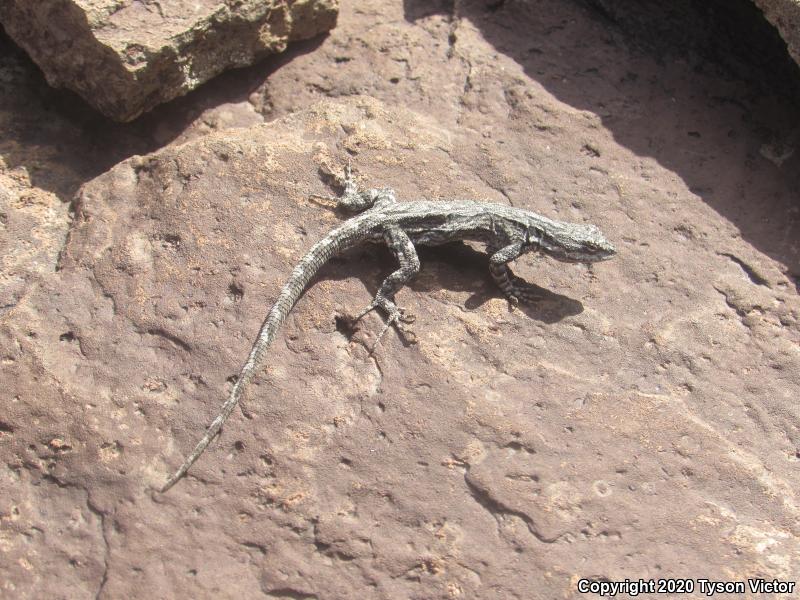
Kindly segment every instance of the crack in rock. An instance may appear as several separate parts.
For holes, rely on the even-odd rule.
[[[525,523],[530,533],[539,541],[546,544],[550,544],[559,540],[563,536],[560,534],[550,537],[544,536],[536,527],[533,519],[523,511],[511,508],[507,506],[493,496],[489,490],[478,486],[467,473],[465,476],[465,482],[473,498],[481,506],[491,514],[494,518],[499,520],[498,515],[506,515],[518,517]]]

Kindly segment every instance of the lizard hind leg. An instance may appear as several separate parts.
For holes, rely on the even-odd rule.
[[[372,302],[360,313],[354,319],[354,323],[373,310],[380,309],[386,314],[387,318],[384,327],[377,337],[372,349],[373,352],[383,336],[392,324],[400,330],[400,324],[412,322],[414,318],[411,314],[396,305],[394,301],[394,294],[417,275],[420,269],[420,263],[419,258],[412,242],[408,235],[397,226],[389,226],[384,233],[384,239],[400,264],[400,267],[385,279],[378,290]]]

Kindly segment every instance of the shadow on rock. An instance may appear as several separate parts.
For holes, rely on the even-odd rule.
[[[476,310],[490,300],[504,297],[490,276],[488,255],[463,243],[452,243],[434,248],[421,246],[418,250],[422,266],[421,274],[406,287],[424,296],[442,290],[471,294],[462,306],[468,310]],[[368,245],[345,252],[342,256],[333,258],[320,272],[318,279],[343,280],[357,275],[363,282],[371,300],[383,279],[396,269],[396,262],[386,247]],[[518,310],[530,318],[545,323],[553,323],[581,313],[584,309],[582,302],[528,282],[526,287],[540,300],[530,304],[520,304],[513,310],[509,305],[509,311]],[[346,321],[365,307],[368,301],[365,296],[363,305],[348,307],[348,313],[337,320],[337,327],[343,333],[352,333],[354,327]]]
[[[643,6],[611,0],[533,1],[467,0],[463,2],[404,0],[405,19],[412,22],[435,13],[469,21],[496,50],[512,58],[527,74],[560,101],[598,115],[617,142],[641,157],[651,157],[681,178],[690,191],[734,224],[749,243],[788,267],[787,275],[800,282],[800,248],[794,242],[800,235],[796,191],[800,185],[800,123],[795,100],[800,91],[800,69],[791,60],[777,33],[750,0],[702,3],[681,0],[677,3],[643,2]],[[451,36],[451,43],[457,42],[457,30]]]
[[[268,57],[253,66],[226,71],[188,94],[156,107],[130,123],[119,123],[102,116],[75,93],[68,90],[50,88],[36,65],[0,28],[0,121],[5,136],[0,141],[0,152],[8,168],[25,167],[33,185],[56,194],[62,201],[69,202],[80,186],[131,156],[148,154],[179,138],[188,139],[218,128],[249,125],[265,120],[257,105],[229,116],[231,123],[199,122],[194,131],[190,126],[209,109],[228,103],[245,103],[273,72],[300,55],[314,51],[325,39],[325,35],[291,44],[285,52]],[[58,165],[58,169],[40,168],[39,164]]]

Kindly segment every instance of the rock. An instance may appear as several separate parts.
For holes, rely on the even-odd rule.
[[[597,9],[608,19],[623,28],[629,40],[653,53],[665,62],[676,59],[693,61],[699,68],[711,64],[722,66],[734,77],[745,79],[763,87],[765,92],[771,87],[780,92],[793,99],[800,95],[800,65],[797,48],[800,25],[800,0],[708,0],[704,2],[689,0],[675,0],[671,2],[648,0],[633,3],[622,0],[584,0],[587,4]]]
[[[0,314],[11,309],[40,276],[52,273],[68,230],[67,205],[59,200],[56,195],[31,185],[30,176],[25,168],[10,169],[0,160],[0,231],[4,232],[0,240]]]
[[[791,132],[797,108],[777,95],[780,79],[764,92],[716,67],[640,51],[579,2],[506,2],[488,11],[484,0],[343,2],[339,25],[313,52],[289,51],[273,65],[226,73],[191,94],[125,125],[110,124],[89,109],[63,110],[71,95],[26,81],[41,78],[26,62],[27,78],[11,78],[0,51],[0,142],[11,199],[50,189],[67,201],[82,183],[69,236],[47,224],[54,243],[29,263],[32,275],[14,307],[0,313],[0,573],[0,596],[18,598],[268,597],[273,598],[584,598],[576,589],[579,578],[696,577],[729,580],[754,576],[798,579],[798,555],[800,285],[800,167],[774,133]],[[186,479],[164,496],[152,492],[180,462],[218,409],[263,317],[295,259],[341,219],[308,193],[330,193],[316,169],[347,158],[366,184],[394,186],[402,199],[460,196],[512,203],[567,220],[593,220],[618,244],[620,254],[590,270],[526,256],[514,270],[552,293],[543,305],[510,312],[488,276],[483,249],[457,245],[422,251],[422,273],[397,299],[416,314],[417,345],[407,346],[391,331],[371,358],[364,349],[382,324],[373,314],[351,332],[344,317],[364,306],[395,263],[383,248],[366,247],[330,263],[299,302],[242,405]],[[48,195],[40,194],[7,232],[13,248],[33,239],[24,227],[42,224]],[[325,95],[346,97],[363,91],[384,101],[351,98],[305,110]],[[250,124],[261,115],[276,123],[227,133],[214,130]],[[39,271],[53,257],[62,246],[61,270]]]
[[[227,69],[249,65],[269,54],[283,51],[288,42],[312,37],[335,26],[338,9],[338,0],[302,0],[287,3],[274,0],[248,0],[233,3],[214,0],[167,2],[120,2],[116,0],[44,0],[32,3],[25,0],[0,0],[0,21],[10,36],[30,54],[40,67],[51,85],[74,90],[105,115],[120,121],[128,121],[159,104],[184,94]]]
[[[0,424],[7,575],[18,597],[51,596],[54,577],[33,567],[56,560],[61,595],[110,597],[207,596],[224,582],[231,597],[449,597],[570,597],[580,578],[693,577],[726,580],[754,574],[785,579],[797,572],[798,528],[795,409],[800,370],[796,349],[800,300],[774,265],[757,254],[701,201],[669,200],[670,187],[649,203],[650,179],[635,176],[616,160],[609,136],[593,128],[568,162],[541,160],[551,151],[536,142],[568,143],[591,116],[573,112],[548,115],[559,136],[537,128],[538,104],[510,89],[516,101],[506,116],[520,135],[507,145],[488,145],[475,114],[457,134],[425,115],[360,97],[322,103],[266,125],[208,135],[124,162],[81,188],[59,271],[44,279],[0,319],[6,403]],[[340,167],[348,156],[364,184],[392,186],[402,201],[425,195],[509,201],[557,218],[594,221],[619,244],[620,256],[592,268],[523,258],[516,272],[550,291],[542,303],[510,312],[488,275],[483,248],[463,245],[423,251],[421,276],[396,299],[416,315],[416,344],[407,345],[391,331],[373,356],[366,351],[382,323],[373,313],[350,332],[346,318],[365,306],[395,263],[385,250],[369,245],[328,263],[298,304],[224,431],[181,483],[164,495],[156,492],[218,410],[271,302],[300,256],[341,219],[310,194],[329,192],[318,171]],[[472,104],[494,103],[487,75],[475,64]],[[507,179],[493,179],[486,161],[503,165]],[[655,161],[641,160],[636,171],[656,172]]]
[[[753,0],[758,7],[762,10],[766,19],[776,27],[785,41],[789,52],[795,62],[800,66],[800,0]]]

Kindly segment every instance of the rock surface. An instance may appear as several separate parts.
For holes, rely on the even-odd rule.
[[[267,55],[283,51],[288,42],[309,38],[334,27],[338,10],[338,0],[302,0],[287,2],[276,0],[248,0],[236,2],[214,0],[161,2],[155,1],[81,0],[43,0],[31,3],[26,0],[0,0],[0,20],[11,37],[29,52],[53,86],[67,88],[77,92],[105,115],[120,121],[128,121],[158,104],[184,94],[229,68],[246,66]]]
[[[690,0],[674,0],[668,3],[657,0],[641,0],[637,2],[622,0],[584,0],[587,4],[598,10],[612,23],[622,28],[637,45],[648,48],[666,62],[692,54],[706,63],[704,68],[723,68],[734,76],[742,72],[742,65],[749,65],[755,91],[785,93],[788,98],[796,98],[800,93],[798,81],[800,65],[795,47],[800,30],[800,0],[707,0],[701,3]],[[769,90],[777,83],[779,88]]]
[[[0,161],[0,225],[4,234],[0,239],[0,311],[11,309],[24,293],[30,281],[51,273],[64,241],[68,229],[66,208],[55,195],[32,186],[28,174],[22,169],[10,169]]]
[[[796,63],[800,66],[800,0],[754,0],[757,6],[763,11],[765,16],[778,30],[786,42],[788,51]]]
[[[800,377],[797,295],[785,277],[751,250],[701,202],[653,205],[640,200],[649,186],[606,157],[577,153],[573,168],[584,176],[548,192],[560,167],[531,143],[524,154],[494,145],[497,160],[541,163],[535,171],[514,166],[506,197],[482,181],[476,168],[486,159],[461,155],[462,142],[483,143],[481,134],[465,135],[458,146],[450,132],[429,118],[358,97],[343,103],[330,102],[265,126],[216,134],[125,162],[83,188],[59,272],[21,300],[2,324],[12,402],[3,417],[8,502],[20,534],[38,528],[43,543],[54,533],[35,510],[46,499],[70,516],[85,544],[65,543],[64,560],[74,564],[65,581],[115,597],[179,594],[196,597],[225,581],[235,581],[238,596],[339,598],[354,593],[387,597],[532,597],[570,596],[580,576],[617,578],[695,575],[698,563],[707,578],[790,577],[797,572],[798,537],[797,407]],[[374,357],[364,349],[381,323],[371,315],[350,338],[340,324],[365,304],[393,263],[385,251],[364,247],[329,265],[301,301],[224,435],[175,489],[164,496],[155,492],[216,413],[274,295],[301,254],[339,220],[307,197],[325,190],[317,170],[350,154],[367,181],[395,187],[401,199],[430,195],[507,201],[562,219],[593,221],[618,241],[620,256],[591,270],[545,261],[521,261],[518,273],[551,292],[543,304],[511,313],[490,282],[485,255],[467,246],[423,254],[423,273],[397,300],[416,314],[416,346],[389,337]],[[13,581],[36,585],[36,570],[25,580],[28,543],[12,537]],[[511,117],[521,128],[532,119],[523,113]],[[573,140],[572,124],[563,120],[561,133]],[[695,273],[715,273],[698,286]],[[575,113],[574,124],[594,117]]]
[[[369,1],[343,4],[340,24],[322,44],[306,43],[272,65],[227,74],[128,125],[110,126],[18,65],[6,70],[7,53],[0,55],[0,83],[18,94],[0,94],[0,171],[10,199],[30,197],[9,237],[25,241],[25,223],[39,223],[41,251],[19,261],[14,306],[0,312],[0,381],[7,399],[0,421],[0,596],[92,598],[214,597],[321,598],[586,598],[575,589],[578,578],[690,577],[729,580],[754,575],[798,580],[798,564],[798,278],[800,274],[799,155],[772,150],[796,125],[796,107],[689,56],[652,57],[579,4],[560,0],[501,4]],[[515,270],[551,293],[542,305],[510,313],[488,277],[483,249],[455,246],[422,252],[423,272],[397,299],[417,315],[415,346],[390,333],[373,358],[364,349],[381,325],[373,314],[351,334],[342,318],[364,306],[394,263],[386,250],[364,247],[329,265],[299,303],[243,404],[188,478],[163,497],[152,491],[188,452],[222,401],[273,297],[297,258],[340,218],[307,195],[329,192],[316,169],[349,156],[364,184],[393,186],[402,198],[461,196],[508,202],[567,220],[596,222],[618,244],[620,256],[589,270],[526,256]],[[174,141],[153,156],[133,157],[83,187],[70,224],[63,204],[44,211],[53,194],[62,199],[115,161]],[[327,95],[341,98],[298,113]]]
[[[64,244],[69,225],[68,206],[54,190],[58,187],[45,185],[70,178],[67,170],[43,144],[26,144],[17,136],[24,132],[30,135],[32,123],[48,122],[39,114],[29,120],[22,115],[33,106],[31,101],[38,90],[30,90],[36,78],[26,71],[25,65],[14,56],[14,51],[0,45],[0,107],[0,224],[0,313],[13,307],[39,277],[52,274],[59,253]],[[66,132],[56,125],[59,136]],[[42,141],[42,135],[33,135]],[[73,127],[68,133],[76,134]]]

